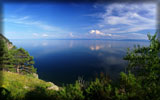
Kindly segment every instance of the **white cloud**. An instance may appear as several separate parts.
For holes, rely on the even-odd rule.
[[[154,4],[149,4],[141,3],[137,4],[121,3],[115,3],[107,5],[106,5],[103,7],[105,12],[100,14],[96,14],[98,15],[93,17],[97,17],[101,19],[97,24],[96,28],[99,29],[100,33],[99,31],[98,33],[105,36],[104,33],[106,34],[110,34],[129,33],[133,33],[146,30],[155,30],[156,28],[156,5]],[[89,33],[97,33],[93,31]],[[99,6],[96,6],[96,10],[98,7]]]
[[[42,34],[42,37],[48,37],[50,35],[46,34]]]
[[[99,31],[99,30],[95,30],[95,33],[98,35],[102,35],[105,34]]]
[[[98,30],[92,30],[91,29],[90,34],[94,34],[104,36],[112,36],[112,34],[106,34]]]
[[[118,35],[120,36],[115,37],[115,39],[139,39],[148,40],[148,38],[146,34],[142,33],[127,33],[123,34]]]
[[[22,17],[18,19],[16,19],[20,21],[21,19],[21,21],[24,20],[29,19],[31,17],[29,16],[26,16]]]
[[[129,33],[122,33],[124,34],[120,33],[114,33],[116,34],[111,33],[113,34],[108,33],[104,33],[98,30],[91,30],[90,33],[90,35],[92,35],[99,38],[108,39],[142,39],[147,40],[148,38],[146,34],[142,33],[137,33],[139,32],[135,33],[137,32]],[[93,47],[90,48],[93,49]]]
[[[95,32],[95,30],[92,30],[91,29],[90,34],[94,34]]]
[[[26,25],[31,26],[37,27],[46,31],[54,31],[55,33],[55,31],[59,32],[63,32],[65,31],[61,29],[52,25],[50,25],[38,20],[34,20],[30,18],[32,17],[28,16],[23,16],[25,17],[15,17],[5,18],[4,21],[13,23]]]
[[[38,33],[33,33],[32,35],[35,37],[39,36]]]
[[[49,35],[45,33],[44,34],[40,33],[34,33],[32,34],[34,38],[42,38],[49,37]]]

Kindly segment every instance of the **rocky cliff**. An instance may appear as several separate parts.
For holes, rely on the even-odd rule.
[[[13,46],[12,42],[9,41],[4,35],[0,33],[0,39],[3,39],[7,45],[8,49],[9,49],[13,48],[14,44]]]

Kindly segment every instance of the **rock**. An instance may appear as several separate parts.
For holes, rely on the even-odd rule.
[[[26,89],[30,88],[28,86],[24,86],[25,90]]]
[[[9,50],[13,48],[13,45],[11,43],[7,43],[7,46]]]
[[[52,85],[46,89],[52,90],[54,90],[58,91],[59,89],[60,88],[51,82],[47,82]]]
[[[33,73],[33,75],[35,78],[39,78],[38,75],[39,74]]]

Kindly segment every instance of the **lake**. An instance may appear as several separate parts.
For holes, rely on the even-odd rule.
[[[112,79],[116,79],[121,71],[125,71],[125,67],[127,66],[127,61],[124,61],[123,58],[126,54],[127,48],[133,48],[134,44],[139,44],[145,46],[149,45],[149,41],[122,41],[100,40],[11,40],[11,42],[18,47],[22,47],[29,52],[31,56],[34,56],[35,64],[34,66],[37,68],[37,72],[39,76],[39,78],[44,80],[53,82],[57,85],[67,84],[75,82],[78,78],[79,77],[83,77],[84,80],[88,80],[93,79],[101,72],[103,72],[110,76]]]

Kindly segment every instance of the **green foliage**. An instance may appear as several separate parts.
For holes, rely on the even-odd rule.
[[[27,93],[26,94],[24,100],[54,100],[49,94],[49,90],[48,92],[46,88],[37,86],[34,90],[32,90]]]
[[[110,84],[105,84],[101,83],[100,79],[96,78],[96,80],[90,83],[89,87],[86,89],[86,94],[87,100],[112,100],[112,95],[111,97],[112,93],[112,88]]]
[[[1,70],[9,71],[14,72],[15,72],[23,74],[29,74],[36,73],[36,70],[33,65],[34,65],[33,57],[29,55],[29,53],[22,48],[16,48],[14,45],[13,47],[11,46],[13,48],[9,48],[8,45],[11,44],[8,39],[7,39],[2,35],[0,35],[0,64]]]
[[[17,74],[18,73],[24,73],[22,74],[27,73],[35,73],[36,71],[36,69],[34,69],[33,64],[34,64],[33,57],[29,55],[29,53],[22,48],[18,48],[20,49],[11,49],[10,51],[13,57],[12,58],[13,65],[15,66]]]
[[[81,89],[80,85],[77,81],[75,84],[70,84],[64,87],[59,91],[56,93],[56,97],[57,99],[55,100],[83,100],[84,99],[83,92]]]
[[[113,98],[113,90],[110,79],[102,73],[101,72],[99,79],[98,77],[94,80],[96,81],[91,81],[87,88],[85,90],[85,94],[86,100],[112,100]]]
[[[12,66],[11,59],[10,60],[11,56],[9,52],[4,40],[2,39],[0,39],[0,66],[2,70],[4,70]]]
[[[13,98],[8,100],[20,100],[25,98],[27,94],[28,94],[33,91],[37,90],[37,87],[41,88],[46,89],[51,86],[53,86],[49,83],[44,81],[37,78],[34,78],[27,75],[23,75],[16,73],[1,71],[0,71],[2,76],[3,73],[3,82],[1,80],[0,82],[2,82],[1,84],[2,84],[1,88],[3,89],[3,93],[2,91],[1,96],[3,96],[3,98],[7,96],[9,96],[9,98]],[[6,99],[1,99],[4,100]]]
[[[120,86],[118,90],[116,87],[115,91],[116,97],[117,100],[142,100],[144,99],[143,95],[142,86],[141,88],[141,83],[137,80],[135,76],[129,72],[129,74],[126,74],[122,72],[121,75]]]
[[[140,86],[141,85],[146,94],[146,99],[153,99],[157,100],[159,98],[160,100],[159,92],[160,94],[160,54],[160,43],[156,37],[157,34],[156,34],[152,36],[150,35],[148,35],[148,37],[150,41],[150,45],[147,47],[142,47],[138,46],[131,51],[128,51],[126,56],[123,58],[126,60],[128,60],[129,64],[128,69],[136,75],[136,79],[140,81],[141,82]]]

